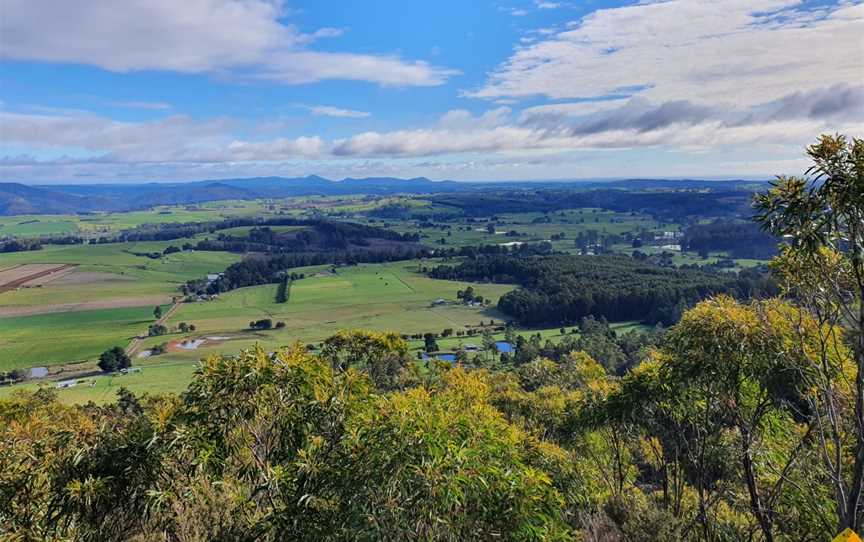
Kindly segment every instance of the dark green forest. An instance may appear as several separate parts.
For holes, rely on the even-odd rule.
[[[729,274],[725,273],[712,273],[691,269],[667,269],[622,256],[587,256],[552,255],[529,257],[503,256],[482,256],[470,259],[456,266],[441,265],[431,270],[430,274],[433,278],[521,284],[522,288],[501,296],[497,308],[521,324],[528,325],[576,323],[585,316],[592,315],[614,321],[639,320],[651,324],[672,324],[678,320],[686,307],[715,294],[724,293],[740,298],[757,297],[777,292],[770,281],[756,273]]]

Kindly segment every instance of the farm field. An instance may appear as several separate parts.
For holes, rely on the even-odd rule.
[[[0,318],[0,371],[5,371],[43,365],[50,365],[96,359],[102,351],[116,345],[125,345],[133,336],[142,332],[153,319],[153,306],[83,311]]]
[[[127,374],[115,374],[103,376],[90,376],[77,379],[74,387],[57,389],[58,399],[66,403],[85,403],[93,401],[96,405],[116,400],[116,394],[120,387],[124,387],[137,394],[147,393],[152,394],[179,393],[185,390],[198,364],[185,361],[145,361],[134,364],[140,371]],[[0,398],[8,397],[19,390],[34,391],[42,387],[56,389],[54,382],[38,383],[34,382],[10,387],[0,387]]]
[[[100,212],[83,215],[28,215],[0,216],[0,237],[23,238],[50,236],[77,235],[97,237],[148,224],[163,224],[216,221],[228,218],[243,217],[270,217],[281,215],[310,217],[315,216],[330,216],[336,218],[357,213],[362,213],[393,202],[406,203],[418,208],[428,206],[428,202],[399,197],[370,197],[357,195],[353,196],[313,196],[296,198],[265,200],[229,200],[199,203],[194,205],[163,205],[140,211],[122,212]]]
[[[291,270],[307,276],[293,283],[287,303],[276,303],[276,283],[223,292],[218,299],[180,304],[166,321],[170,333],[136,342],[133,365],[147,370],[121,377],[89,377],[94,383],[59,391],[64,400],[111,401],[119,381],[134,391],[176,391],[183,388],[199,359],[215,353],[231,354],[257,345],[269,351],[297,341],[312,345],[343,329],[391,330],[403,334],[441,333],[445,329],[457,330],[507,320],[494,308],[498,298],[515,286],[470,283],[491,305],[477,308],[456,303],[456,292],[469,287],[469,283],[433,280],[418,271],[437,264],[432,260],[336,267],[324,266]],[[160,241],[74,245],[44,245],[42,250],[0,254],[0,372],[42,365],[77,372],[93,369],[100,353],[111,346],[126,346],[154,322],[153,306],[168,307],[184,282],[220,272],[245,256],[228,252],[184,251],[152,257],[168,248],[214,236],[204,232],[191,238]],[[678,231],[681,226],[655,220],[648,215],[587,208],[550,212],[502,213],[493,218],[472,220],[451,214],[452,210],[417,197],[315,196],[289,199],[214,202],[191,206],[167,206],[131,213],[106,213],[76,216],[0,217],[0,237],[56,234],[65,227],[97,236],[144,224],[210,221],[237,216],[324,218],[369,224],[405,233],[419,233],[426,246],[449,248],[490,244],[516,244],[549,241],[556,252],[579,253],[578,237]],[[707,260],[688,252],[674,252],[666,259],[672,264],[711,264],[727,256],[713,251]],[[375,217],[370,211],[394,204],[415,213],[412,220]],[[482,344],[482,336],[438,338],[441,351],[453,351],[466,344]],[[544,340],[561,341],[559,328],[515,331],[525,337],[539,332]],[[268,318],[285,326],[265,331],[249,330],[249,322]],[[628,256],[633,250],[628,237],[620,237],[610,249]],[[251,226],[222,229],[216,234],[244,238]],[[137,355],[163,344],[168,352],[148,358]],[[613,329],[624,332],[644,326],[629,322],[613,324]],[[762,263],[757,260],[737,260],[731,271]],[[182,334],[175,330],[181,322],[195,325],[195,332]],[[648,254],[664,252],[661,246],[644,245],[640,250]],[[277,233],[307,226],[270,226]],[[412,348],[419,351],[423,341],[410,341]],[[0,396],[11,389],[0,388]],[[493,336],[502,341],[503,332]]]
[[[442,299],[455,302],[457,290],[466,288],[469,283],[431,279],[417,272],[418,262],[399,262],[384,264],[368,264],[337,268],[336,274],[331,274],[328,267],[305,269],[308,277],[295,282],[291,288],[289,300],[283,304],[275,303],[277,284],[243,288],[221,295],[218,300],[195,303],[184,303],[168,322],[170,328],[184,322],[196,325],[196,336],[229,338],[212,340],[193,350],[176,349],[162,356],[166,359],[197,359],[215,351],[232,352],[258,344],[268,350],[297,341],[307,343],[319,341],[343,329],[375,329],[409,333],[439,332],[446,328],[457,328],[491,319],[503,320],[503,316],[492,307],[469,307],[453,303],[431,307],[433,300]],[[509,285],[473,285],[477,292],[495,303],[500,296],[514,287]],[[286,323],[283,329],[257,332],[247,331],[249,321],[267,319]],[[144,348],[166,341],[164,337],[145,340]]]
[[[494,221],[479,221],[469,222],[462,220],[447,222],[448,228],[422,226],[418,227],[416,221],[373,219],[373,223],[386,223],[394,230],[403,233],[420,232],[422,241],[434,246],[443,238],[445,247],[474,246],[484,244],[497,244],[551,241],[554,249],[569,251],[574,249],[574,240],[578,235],[592,230],[602,234],[619,234],[643,230],[650,231],[674,231],[678,229],[677,225],[660,222],[646,215],[623,213],[591,208],[565,210],[547,214],[534,212],[526,213],[510,213],[498,215]],[[496,230],[494,234],[487,231],[486,225],[493,222]],[[552,241],[552,236],[564,233],[564,239]],[[510,231],[517,232],[518,236],[506,235]]]
[[[153,306],[169,303],[182,282],[222,270],[239,259],[239,255],[221,252],[186,252],[172,254],[159,259],[132,254],[164,249],[169,242],[151,243],[49,246],[41,250],[0,255],[0,264],[6,275],[23,268],[47,269],[54,265],[75,265],[71,272],[64,272],[56,279],[34,284],[28,282],[21,287],[0,293],[0,370],[18,369],[26,367],[95,359],[107,347],[127,344],[132,336],[142,333],[152,321]]]
[[[455,301],[457,290],[467,287],[467,283],[434,280],[416,272],[417,261],[338,268],[335,275],[326,268],[318,268],[319,275],[297,281],[292,287],[289,302],[282,304],[275,303],[276,285],[265,285],[239,289],[222,295],[218,300],[182,304],[166,325],[175,327],[181,322],[195,323],[197,337],[231,337],[205,343],[199,348],[187,350],[177,348],[160,358],[193,361],[215,351],[234,352],[258,343],[269,350],[295,341],[312,342],[320,340],[342,329],[356,328],[390,330],[402,333],[439,332],[444,328],[478,324],[480,320],[502,317],[493,308],[467,307],[457,304],[431,307],[432,301],[440,298]],[[165,299],[151,298],[156,302],[133,307],[70,311],[23,315],[12,310],[37,308],[56,309],[61,300],[108,299],[122,288],[112,288],[111,283],[99,282],[91,284],[59,285],[5,292],[0,309],[0,371],[94,359],[107,347],[127,344],[133,336],[142,333],[153,320],[152,307]],[[285,328],[263,332],[249,332],[248,322],[264,318],[285,322]],[[151,278],[138,286],[143,293],[161,289],[166,295],[176,291],[176,285]],[[474,285],[477,292],[494,301],[513,286],[503,285]],[[180,334],[145,339],[143,349],[163,342],[181,339]],[[173,276],[174,280],[199,277],[206,272],[193,265],[190,274]],[[52,341],[40,340],[49,332]]]
[[[299,341],[306,343],[317,342],[342,329],[360,328],[398,331],[402,333],[439,332],[443,329],[477,325],[482,320],[504,320],[495,309],[458,305],[430,306],[438,298],[455,301],[457,290],[467,287],[468,283],[434,280],[416,272],[418,261],[385,264],[371,264],[337,268],[337,274],[331,274],[328,267],[300,269],[312,275],[293,284],[287,304],[274,303],[276,284],[244,288],[224,294],[214,301],[182,304],[168,323],[171,328],[182,322],[195,323],[195,334],[173,334],[143,340],[142,350],[164,342],[175,345],[165,354],[148,358],[135,358],[134,367],[142,367],[142,372],[122,376],[88,377],[97,382],[92,388],[87,384],[59,391],[60,397],[71,402],[112,400],[118,382],[134,391],[167,392],[180,390],[185,386],[198,360],[216,352],[231,353],[258,345],[269,351]],[[126,345],[132,336],[143,331],[153,320],[151,306],[138,309],[82,312],[0,319],[0,336],[9,337],[9,344],[0,343],[0,352],[5,352],[5,364],[0,370],[29,367],[52,359],[58,363],[80,358],[86,352],[98,353],[115,344]],[[248,322],[262,318],[286,322],[286,327],[280,330],[248,331]],[[494,301],[513,287],[506,285],[474,285],[477,292]],[[37,338],[45,328],[60,339],[44,346]],[[205,340],[199,348],[185,349],[177,346],[181,340]],[[0,389],[0,396],[19,386]],[[66,357],[74,353],[80,357]]]
[[[195,205],[157,206],[147,210],[128,212],[106,213],[95,213],[84,215],[21,215],[0,217],[0,237],[36,237],[54,235],[80,234],[98,236],[146,224],[196,222],[213,221],[231,217],[254,216],[263,216],[271,214],[268,204],[263,200],[242,201],[238,200],[201,203]]]
[[[164,250],[171,242],[159,242],[88,245],[52,245],[38,251],[20,252],[0,255],[0,269],[5,269],[4,274],[16,265],[76,265],[72,272],[36,287],[23,287],[0,294],[0,320],[4,315],[4,308],[25,307],[43,312],[55,312],[55,306],[97,301],[104,302],[119,299],[133,300],[146,298],[164,301],[178,293],[177,288],[182,282],[220,271],[240,259],[240,255],[223,252],[196,251],[175,253],[156,259],[148,258],[145,253]]]

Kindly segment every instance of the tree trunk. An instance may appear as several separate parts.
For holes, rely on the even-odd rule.
[[[741,459],[745,474],[745,478],[750,498],[751,509],[763,533],[766,542],[773,542],[773,522],[769,513],[764,508],[758,488],[758,484],[754,470],[750,447],[751,443],[749,429],[743,425],[739,427],[741,436]]]
[[[862,492],[862,484],[864,484],[864,331],[859,327],[855,350],[856,363],[857,367],[856,384],[855,418],[856,428],[855,458],[845,509],[845,517],[841,517],[840,531],[848,527],[857,533],[859,526],[859,511]],[[860,317],[864,322],[864,302],[859,311]]]

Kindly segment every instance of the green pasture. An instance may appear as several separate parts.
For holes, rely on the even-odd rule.
[[[229,340],[210,348],[205,345],[194,351],[165,354],[171,358],[196,359],[211,351],[234,352],[257,343],[269,349],[296,341],[309,342],[319,341],[343,329],[372,329],[411,333],[439,332],[446,328],[461,328],[494,318],[500,321],[504,318],[492,307],[467,307],[456,303],[456,292],[470,285],[466,283],[431,279],[417,272],[418,262],[400,262],[384,264],[369,264],[338,268],[335,274],[329,273],[329,267],[310,269],[297,270],[307,273],[307,278],[293,282],[287,304],[275,303],[277,285],[267,285],[244,288],[222,294],[218,300],[182,304],[169,323],[172,327],[182,322],[196,324],[196,336],[233,337]],[[500,296],[514,287],[509,285],[473,285],[476,292],[495,303]],[[256,332],[248,331],[248,322],[265,318],[286,323],[284,329]],[[455,302],[441,306],[431,306],[437,298]],[[165,341],[165,337],[146,341],[146,346]]]
[[[229,265],[239,260],[241,256],[233,253],[199,251],[175,253],[155,259],[142,255],[151,252],[162,252],[171,241],[116,244],[88,245],[52,245],[37,251],[20,252],[0,255],[0,268],[19,264],[40,263],[77,264],[74,273],[98,273],[89,282],[68,284],[61,280],[36,288],[22,288],[0,294],[0,306],[26,306],[81,302],[99,300],[105,301],[117,298],[157,295],[164,296],[178,295],[178,287],[186,281],[222,271]]]
[[[565,238],[551,242],[555,250],[569,250],[574,248],[574,241],[578,235],[592,230],[601,235],[646,231],[673,231],[678,229],[677,225],[659,222],[646,215],[617,212],[599,209],[584,208],[563,210],[546,214],[537,212],[504,214],[498,215],[496,221],[481,221],[469,222],[465,219],[451,220],[445,224],[436,222],[434,227],[418,227],[417,222],[392,219],[374,219],[376,224],[386,224],[392,229],[401,233],[420,233],[422,242],[430,246],[442,246],[438,241],[443,238],[445,247],[475,246],[484,244],[529,243],[551,240],[553,235],[563,234]],[[488,233],[487,226],[490,222],[495,225],[496,233]],[[507,232],[516,232],[518,236],[508,236]]]
[[[198,360],[206,356],[206,352],[198,351],[187,356],[166,355],[144,359],[135,359],[133,366],[142,370],[125,376],[120,374],[89,376],[81,379],[73,388],[57,389],[58,398],[63,402],[80,404],[92,401],[99,404],[115,400],[117,391],[122,386],[138,394],[180,393],[185,390],[197,366]],[[482,336],[472,337],[454,337],[436,340],[442,351],[456,351],[461,345],[472,344],[482,348]],[[517,329],[514,333],[527,337],[539,333],[544,341],[549,340],[556,343],[570,334],[571,328],[567,328],[567,335],[561,335],[558,327],[547,329]],[[56,389],[56,382],[45,381],[40,383],[30,383],[9,387],[0,387],[0,398],[6,397],[18,390],[36,390],[41,386]],[[259,336],[232,343],[230,350],[253,347],[257,344],[263,346],[267,344],[267,332],[263,332]],[[633,330],[645,331],[647,326],[632,322],[612,323],[611,328],[621,334]],[[422,347],[422,341],[410,341],[411,348],[417,350]],[[496,340],[504,340],[504,333],[492,334]]]
[[[126,346],[132,337],[146,331],[147,326],[153,322],[153,307],[138,307],[134,308],[107,309],[0,318],[0,371],[78,362],[97,359],[100,353],[113,346]],[[168,306],[163,306],[163,310],[167,310]]]
[[[78,232],[77,217],[69,215],[17,215],[0,217],[0,237],[36,237],[46,235],[55,235],[70,234]]]
[[[0,387],[0,399],[7,397],[19,390],[35,391],[41,387],[55,389],[60,401],[71,404],[82,404],[91,401],[98,404],[110,402],[116,400],[118,390],[123,386],[137,394],[181,393],[185,390],[198,364],[181,361],[171,362],[155,360],[135,362],[135,367],[142,370],[134,373],[91,376],[77,379],[75,387],[60,389],[56,389],[56,382],[48,381],[37,383],[30,383],[8,387]]]
[[[159,206],[146,210],[114,213],[102,212],[78,215],[19,215],[0,218],[0,237],[34,237],[55,235],[78,234],[95,237],[147,224],[218,221],[226,218],[250,216],[266,216],[272,214],[277,210],[269,200],[229,200],[191,205]]]

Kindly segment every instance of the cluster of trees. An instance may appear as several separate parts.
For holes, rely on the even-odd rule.
[[[591,315],[581,320],[578,327],[573,328],[571,332],[556,342],[549,340],[544,341],[539,333],[527,336],[516,334],[510,326],[505,330],[505,340],[515,346],[515,352],[501,354],[501,364],[518,367],[539,358],[549,359],[559,361],[574,351],[585,352],[602,365],[607,372],[620,375],[624,374],[643,360],[650,351],[661,344],[666,334],[666,329],[659,325],[648,332],[633,330],[618,334],[604,318],[596,319]],[[562,328],[562,336],[567,331]]]
[[[697,252],[705,256],[712,251],[725,251],[733,258],[769,259],[777,254],[778,238],[766,232],[756,223],[726,220],[717,220],[706,224],[692,224],[685,228],[681,242],[683,249]]]
[[[350,251],[381,249],[393,245],[415,243],[419,242],[419,234],[413,233],[401,234],[392,230],[348,222],[331,222],[317,220],[305,222],[307,227],[300,230],[280,233],[267,226],[258,226],[250,229],[246,236],[220,234],[216,239],[208,239],[198,242],[195,246],[196,250],[223,251],[242,253],[258,252],[265,253],[300,253],[326,251]]]
[[[465,290],[457,290],[457,299],[465,303],[471,303],[475,302],[479,303],[483,303],[484,299],[482,295],[477,294],[472,286],[468,286]]]
[[[119,346],[115,346],[103,352],[100,356],[98,366],[103,372],[115,372],[120,370],[129,368],[132,364],[132,360],[128,355],[123,348]]]
[[[293,282],[290,275],[286,274],[279,283],[275,297],[275,303],[285,303],[289,300],[290,294],[290,289]]]
[[[498,308],[522,324],[530,325],[575,323],[587,315],[601,316],[613,321],[640,320],[651,324],[660,323],[667,325],[676,322],[685,308],[713,294],[726,293],[743,298],[760,295],[772,288],[766,279],[726,274],[714,274],[692,269],[666,269],[625,257],[552,255],[533,257],[518,257],[482,256],[467,260],[456,266],[441,265],[431,270],[430,275],[439,279],[484,281],[504,283],[515,282],[523,286],[505,295],[498,300]]]
[[[752,215],[751,201],[753,193],[747,190],[741,190],[721,184],[719,188],[700,186],[698,190],[687,188],[679,190],[626,190],[614,189],[503,191],[496,192],[440,194],[428,197],[436,205],[459,209],[465,216],[480,217],[507,213],[544,212],[578,208],[601,208],[621,212],[640,212],[649,214],[661,221],[683,222],[692,217],[716,216],[731,217],[748,217]]]
[[[258,320],[249,322],[249,328],[257,330],[268,330],[273,329],[274,325],[272,319],[262,319]],[[284,324],[280,327],[284,327]]]
[[[414,259],[429,255],[428,250],[415,244],[393,245],[384,249],[377,249],[342,251],[327,251],[304,253],[279,254],[259,256],[250,256],[228,267],[222,275],[214,281],[197,280],[189,281],[180,288],[185,295],[199,294],[216,294],[242,287],[273,283],[279,283],[284,277],[286,272],[293,268],[326,264],[339,264],[376,263]]]
[[[45,244],[62,245],[82,244],[86,240],[77,236],[66,235],[64,236],[42,236],[37,239],[29,238],[20,238],[0,240],[0,253],[6,253],[41,250]]]
[[[33,239],[14,239],[7,241],[0,241],[0,253],[6,253],[41,250],[42,249],[42,245],[41,241]]]
[[[168,327],[162,324],[152,324],[148,326],[148,336],[152,337],[164,335],[168,333]]]

